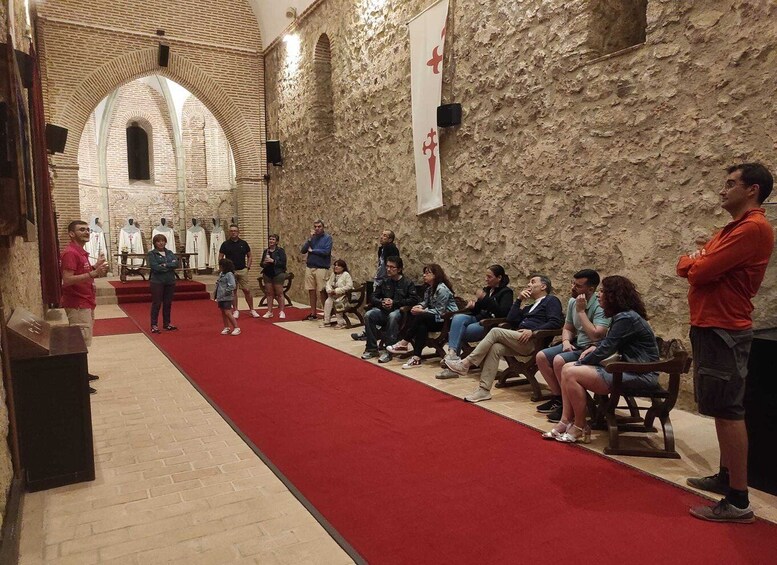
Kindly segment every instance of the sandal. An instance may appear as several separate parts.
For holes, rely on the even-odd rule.
[[[402,364],[402,369],[409,369],[418,367],[422,365],[422,361],[421,357],[413,356],[408,362],[403,365]]]

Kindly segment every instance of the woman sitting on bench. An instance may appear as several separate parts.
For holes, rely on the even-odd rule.
[[[449,312],[454,312],[458,310],[452,285],[442,267],[437,264],[429,264],[423,267],[423,281],[426,286],[424,297],[421,303],[412,307],[405,333],[409,339],[403,339],[394,345],[386,348],[389,353],[396,354],[410,351],[412,342],[413,357],[401,367],[404,369],[409,369],[421,366],[422,362],[421,356],[430,332],[437,332],[441,330],[444,324],[443,315]]]
[[[630,280],[622,276],[611,276],[603,279],[598,298],[606,316],[613,318],[607,336],[597,345],[592,345],[584,351],[576,363],[567,363],[562,369],[560,383],[562,392],[563,410],[559,423],[541,437],[569,443],[579,442],[588,443],[590,439],[590,428],[586,423],[588,391],[598,394],[609,394],[614,377],[599,363],[617,352],[625,362],[650,363],[659,360],[659,353],[654,332],[647,322],[648,317],[640,294]],[[658,373],[652,372],[640,374],[623,373],[623,388],[631,386],[648,387],[658,385]]]

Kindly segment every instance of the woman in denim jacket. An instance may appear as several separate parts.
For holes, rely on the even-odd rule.
[[[599,394],[607,394],[611,391],[613,376],[599,363],[617,352],[624,362],[651,363],[659,360],[659,353],[654,332],[647,322],[648,317],[640,294],[630,280],[621,276],[611,276],[603,279],[598,298],[606,316],[613,318],[607,336],[597,345],[593,345],[583,351],[577,363],[564,365],[561,375],[563,412],[559,423],[549,432],[543,434],[543,438],[572,443],[582,440],[585,444],[590,441],[590,429],[586,423],[587,403],[587,390]],[[658,383],[658,375],[655,371],[641,374],[623,373],[623,389],[633,386],[641,388],[656,387]]]
[[[160,330],[157,324],[160,307],[162,308],[164,329],[170,332],[178,328],[171,324],[171,309],[176,283],[175,270],[179,265],[178,259],[174,252],[166,248],[167,238],[162,234],[158,234],[153,237],[153,248],[147,253],[147,262],[150,269],[149,282],[152,297],[151,312],[151,332],[158,334]]]
[[[220,273],[216,283],[216,287],[214,293],[214,298],[221,312],[224,327],[220,334],[224,335],[240,335],[241,331],[232,310],[232,303],[237,285],[234,273],[235,269],[234,263],[230,260],[226,258],[222,258],[219,262]]]
[[[441,266],[437,264],[428,264],[423,269],[423,280],[426,286],[424,298],[420,304],[412,307],[406,334],[413,345],[413,357],[401,367],[405,370],[417,367],[422,364],[421,354],[425,346],[429,333],[442,330],[444,322],[443,317],[445,313],[458,311],[458,307],[454,298],[452,285]],[[393,354],[408,351],[411,343],[404,339],[393,346],[389,346],[386,350]]]

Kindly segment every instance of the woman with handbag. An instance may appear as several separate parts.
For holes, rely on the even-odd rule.
[[[276,298],[279,306],[279,319],[285,319],[285,299],[283,293],[283,284],[286,278],[286,269],[287,259],[284,249],[278,246],[279,238],[278,234],[271,234],[268,239],[268,247],[263,252],[261,264],[262,264],[262,280],[268,309],[263,318],[273,318],[273,300]]]
[[[354,288],[352,278],[348,270],[347,263],[341,259],[337,259],[333,265],[333,272],[326,284],[326,288],[327,298],[324,305],[324,320],[320,327],[330,327],[335,324],[335,329],[342,329],[346,327],[345,317],[342,313],[347,306],[350,292]],[[333,307],[336,314],[336,324],[331,318]]]

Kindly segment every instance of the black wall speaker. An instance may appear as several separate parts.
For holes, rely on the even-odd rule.
[[[437,111],[437,123],[438,127],[448,127],[458,125],[461,123],[462,115],[462,111],[461,104],[455,103],[451,104],[446,104],[438,106]]]
[[[24,88],[29,89],[32,87],[33,71],[33,58],[28,54],[18,50],[15,50],[17,63],[19,70],[22,83]]]
[[[160,44],[159,46],[158,63],[160,67],[167,67],[169,60],[169,54],[170,48],[166,45]]]
[[[49,153],[63,153],[65,149],[68,134],[68,130],[62,127],[47,123],[45,127],[46,143]]]
[[[281,145],[279,140],[266,140],[266,154],[268,163],[275,165],[282,165]]]

